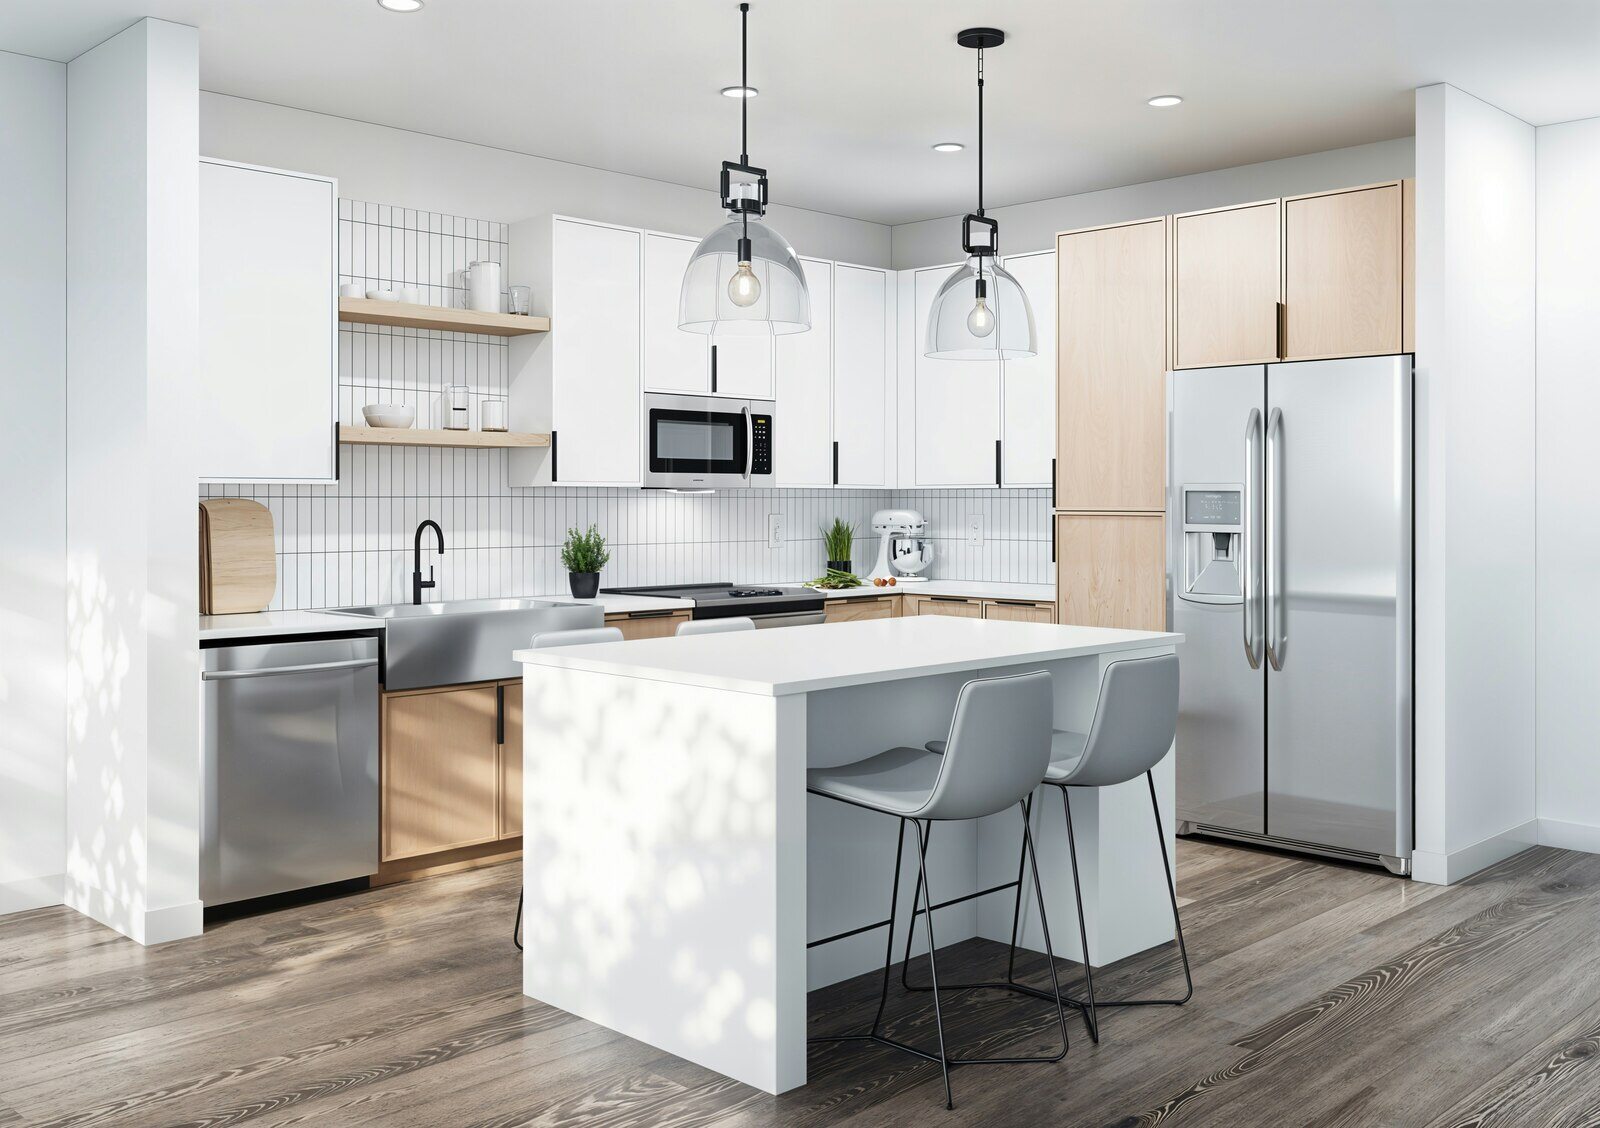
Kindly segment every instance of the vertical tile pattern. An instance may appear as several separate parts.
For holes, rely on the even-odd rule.
[[[691,496],[624,488],[509,488],[504,450],[341,446],[337,485],[202,485],[199,496],[240,496],[260,500],[274,515],[279,578],[271,609],[301,609],[399,601],[409,598],[413,533],[421,520],[435,518],[445,530],[446,554],[425,553],[440,583],[429,599],[458,599],[561,592],[567,587],[558,552],[567,528],[598,526],[613,555],[601,578],[606,587],[700,582],[783,583],[812,579],[824,570],[821,527],[838,517],[856,525],[855,565],[864,574],[877,555],[870,517],[880,507],[915,508],[929,518],[936,554],[933,572],[939,578],[1049,583],[1048,490],[885,491],[750,490]],[[403,403],[417,408],[418,427],[441,426],[444,388],[467,383],[473,390],[473,427],[483,399],[507,394],[508,344],[505,338],[340,323],[340,421],[359,424],[364,403]],[[460,305],[464,290],[460,274],[474,260],[500,261],[510,282],[506,224],[356,201],[340,200],[340,280],[367,289],[418,286],[427,304]],[[966,545],[966,517],[983,515],[984,545]],[[783,544],[768,547],[768,514],[781,514]]]

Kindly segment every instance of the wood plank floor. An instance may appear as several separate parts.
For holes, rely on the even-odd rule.
[[[1372,872],[1200,841],[1183,841],[1178,872],[1197,993],[1188,1007],[1107,1012],[1097,1047],[1074,1019],[1069,1057],[1057,1065],[955,1070],[956,1111],[945,1113],[937,1067],[885,1050],[843,1044],[813,1051],[810,1086],[776,1099],[522,997],[511,933],[518,867],[499,866],[216,923],[200,939],[145,950],[63,908],[0,919],[0,1125],[690,1125],[875,1126],[919,1122],[1000,1125],[1238,1125],[1571,1126],[1600,1125],[1600,857],[1539,848],[1451,889],[1419,885]],[[1048,1048],[1055,1026],[1038,1003],[968,992],[948,999],[947,1033],[957,1053]],[[868,976],[812,995],[813,1032],[859,1029],[876,1007],[876,978]],[[1174,949],[1111,967],[1096,979],[1103,996],[1181,986]],[[934,1037],[926,995],[901,992],[891,992],[889,1033],[921,1045]],[[998,945],[975,940],[943,950],[941,972],[951,978],[995,974],[1005,954]],[[1029,978],[1047,981],[1041,961]]]

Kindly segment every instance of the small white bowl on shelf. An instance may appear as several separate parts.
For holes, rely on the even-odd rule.
[[[399,302],[399,294],[395,290],[389,289],[374,289],[366,291],[366,298],[373,300],[391,302]]]
[[[415,407],[398,404],[372,404],[363,406],[362,413],[367,425],[374,428],[395,429],[410,429],[415,421]]]

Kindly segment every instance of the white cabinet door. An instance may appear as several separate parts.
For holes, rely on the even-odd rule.
[[[202,159],[199,171],[199,360],[205,394],[200,397],[195,440],[201,481],[327,483],[335,480],[337,468],[337,182],[327,178]]]
[[[773,336],[765,332],[751,334],[716,334],[711,337],[712,394],[738,398],[773,399]]]
[[[919,487],[996,487],[996,444],[1000,437],[1000,365],[998,361],[963,361],[930,359],[925,355],[928,314],[934,297],[954,266],[917,270],[914,282],[914,482]]]
[[[679,302],[683,275],[697,242],[691,239],[650,232],[643,235],[643,382],[647,390],[699,394],[710,391],[709,345],[706,334],[690,333],[678,328]]]
[[[780,487],[825,487],[833,484],[833,363],[834,345],[833,302],[834,268],[828,261],[800,259],[810,296],[812,321],[810,331],[774,337],[777,390],[777,404],[774,431],[775,480]]]
[[[889,428],[894,423],[889,413],[890,370],[893,363],[892,324],[889,314],[889,274],[883,270],[836,263],[834,270],[833,366],[833,434],[838,447],[837,486],[846,487],[886,488],[890,483]]]
[[[1047,487],[1051,484],[1051,463],[1055,453],[1056,383],[1056,255],[1053,250],[1005,257],[1003,265],[1016,279],[1029,300],[1034,315],[1037,348],[1035,357],[1002,362],[1002,477],[1004,486]]]
[[[553,348],[551,402],[553,429],[556,433],[555,480],[562,485],[638,485],[641,481],[641,235],[638,231],[561,219],[554,222],[552,257],[551,344]]]

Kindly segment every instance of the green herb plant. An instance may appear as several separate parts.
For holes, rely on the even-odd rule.
[[[605,541],[592,523],[586,532],[580,532],[574,528],[569,528],[561,553],[562,564],[572,573],[598,573],[611,557],[605,546]]]

